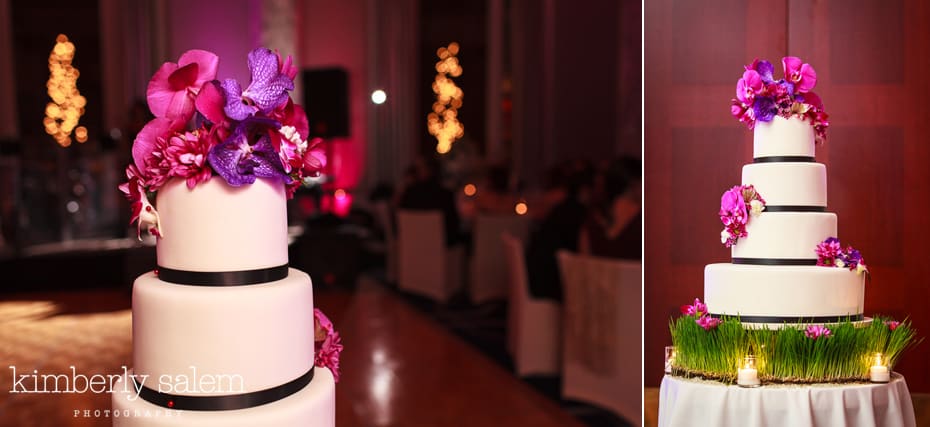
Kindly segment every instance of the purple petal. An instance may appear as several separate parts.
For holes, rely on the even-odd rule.
[[[239,83],[232,79],[226,79],[220,84],[225,93],[226,103],[224,107],[224,111],[228,117],[234,120],[241,121],[254,114],[259,109],[254,106],[243,103],[241,87]]]
[[[777,108],[774,102],[771,98],[763,97],[757,97],[753,105],[753,108],[756,120],[766,122],[772,121],[777,112]]]
[[[773,75],[774,71],[774,67],[769,61],[765,60],[761,60],[756,63],[755,69],[761,77],[763,82],[768,83],[773,81],[774,79]]]
[[[267,113],[287,100],[289,91],[294,89],[294,83],[288,76],[280,71],[278,55],[268,49],[258,48],[248,54],[248,63],[252,80],[250,84],[241,95],[249,99],[262,111]]]
[[[275,151],[270,141],[269,137],[265,134],[252,148],[252,154],[251,159],[253,163],[253,175],[265,178],[279,178],[285,175],[279,156]]]
[[[252,184],[255,180],[255,176],[249,173],[251,170],[240,170],[240,165],[246,153],[241,148],[245,141],[245,133],[237,131],[226,141],[212,148],[208,155],[208,161],[216,172],[225,179],[229,185],[236,187],[246,184]]]

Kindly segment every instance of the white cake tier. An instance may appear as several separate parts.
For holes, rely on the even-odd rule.
[[[309,275],[291,268],[287,278],[269,283],[243,286],[195,286],[171,284],[160,280],[151,272],[140,276],[134,283],[132,300],[133,322],[133,357],[135,374],[157,379],[165,375],[179,383],[186,379],[204,376],[218,378],[239,375],[244,392],[268,389],[291,381],[306,373],[312,366],[314,358],[314,329],[312,284]],[[229,394],[227,390],[198,389],[191,392],[180,391],[170,394],[185,395],[216,395]]]
[[[171,410],[155,405],[137,397],[132,390],[131,382],[127,392],[123,385],[127,380],[126,376],[117,384],[112,395],[112,406],[115,413],[111,414],[114,427],[246,427],[265,426],[288,427],[335,427],[335,387],[333,375],[328,369],[317,367],[312,381],[297,393],[282,399],[267,404],[245,409],[222,411]]]
[[[755,121],[753,151],[754,158],[758,158],[778,156],[791,156],[814,157],[815,153],[814,136],[814,131],[810,121],[802,120],[796,116],[786,119],[780,116],[775,116],[771,122]]]
[[[757,191],[765,201],[768,206],[816,206],[823,207],[827,206],[827,178],[825,165],[819,163],[801,162],[792,162],[788,163],[779,162],[775,163],[756,163],[744,165],[742,171],[742,185],[753,185]]]
[[[254,184],[231,188],[221,177],[215,176],[207,182],[199,184],[192,190],[187,187],[184,180],[173,179],[157,192],[156,209],[160,217],[162,237],[157,240],[157,259],[160,266],[177,270],[196,271],[233,271],[258,269],[285,265],[288,261],[286,199],[283,183],[259,178]]]
[[[826,212],[764,212],[756,217],[751,217],[746,227],[747,237],[740,238],[731,249],[732,258],[793,259],[804,259],[815,260],[817,257],[815,252],[817,245],[827,238],[837,236],[837,218],[834,213]]]
[[[841,317],[862,315],[864,303],[864,275],[840,268],[815,266],[780,266],[742,265],[718,263],[705,266],[704,280],[704,298],[709,313],[730,315],[790,318]]]

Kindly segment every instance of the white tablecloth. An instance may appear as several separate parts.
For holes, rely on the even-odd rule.
[[[817,426],[861,426],[912,427],[916,425],[912,401],[904,377],[893,372],[891,382],[884,384],[861,384],[841,385],[835,384],[799,385],[768,385],[756,388],[748,388],[697,379],[686,379],[666,375],[661,383],[658,427],[673,426],[790,426],[794,427]]]

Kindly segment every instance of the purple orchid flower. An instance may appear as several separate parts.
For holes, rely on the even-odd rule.
[[[775,103],[770,97],[757,97],[753,105],[754,116],[758,121],[769,122],[773,120],[778,111]]]
[[[227,116],[234,120],[240,121],[259,112],[267,114],[287,101],[289,91],[294,89],[294,83],[287,70],[283,70],[278,55],[266,48],[257,48],[248,54],[248,64],[251,74],[251,81],[248,87],[243,91],[237,81],[227,78],[221,85],[226,95],[226,103],[224,110]]]
[[[254,183],[256,177],[267,178],[278,178],[288,181],[285,173],[278,154],[275,150],[267,134],[261,136],[255,144],[250,144],[248,136],[252,127],[263,125],[277,127],[277,122],[269,119],[253,118],[241,123],[227,140],[213,147],[208,154],[208,160],[215,171],[226,180],[229,185],[237,187],[246,184]]]
[[[770,83],[774,81],[774,67],[769,61],[765,60],[761,60],[755,59],[752,64],[746,67],[745,66],[746,70],[753,70],[757,72],[760,76],[763,83]]]

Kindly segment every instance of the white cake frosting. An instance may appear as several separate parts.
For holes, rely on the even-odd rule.
[[[151,272],[138,277],[133,287],[133,357],[135,374],[159,378],[163,375],[186,378],[201,376],[240,375],[243,383],[242,392],[258,391],[284,384],[306,373],[313,366],[314,348],[313,297],[310,276],[298,270],[290,269],[287,278],[273,282],[246,286],[193,286],[172,284],[160,280]],[[217,395],[230,394],[226,389],[213,392],[192,393],[176,391],[173,395]]]
[[[280,400],[252,408],[223,411],[183,411],[169,410],[152,404],[140,398],[136,399],[134,393],[124,391],[123,382],[117,383],[113,397],[113,410],[120,414],[111,414],[114,427],[249,427],[264,426],[287,427],[333,427],[335,423],[335,387],[333,375],[327,368],[316,367],[313,380],[297,393]]]
[[[815,144],[814,131],[810,121],[802,120],[796,116],[786,119],[780,116],[775,116],[771,122],[756,121],[754,128],[753,154],[755,158],[778,156],[794,156],[815,157]]]
[[[756,163],[744,165],[742,171],[742,185],[752,185],[765,201],[767,205],[776,206],[816,206],[823,207],[827,206],[827,178],[825,165],[819,163],[801,162],[779,162],[775,163]]]
[[[719,263],[706,265],[704,275],[704,301],[710,313],[718,314],[752,316],[808,317],[859,315],[863,313],[864,299],[864,276],[842,268],[813,266],[784,266],[740,265]]]
[[[158,265],[171,269],[202,272],[207,271],[233,271],[258,269],[285,265],[288,261],[286,200],[283,182],[258,178],[255,183],[238,187],[229,186],[221,177],[214,176],[207,182],[199,184],[193,189],[188,188],[184,180],[172,179],[158,191],[155,207],[160,216],[162,237],[157,240],[157,253]]]
[[[815,247],[827,238],[837,236],[837,218],[834,213],[826,212],[764,212],[760,215],[751,218],[746,227],[747,237],[740,238],[731,249],[732,258],[816,259]]]

